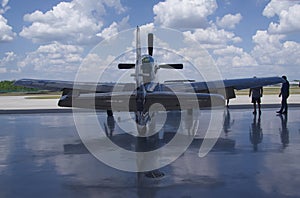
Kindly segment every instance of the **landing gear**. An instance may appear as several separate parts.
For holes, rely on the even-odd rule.
[[[113,114],[112,110],[107,110],[107,116],[113,116]]]

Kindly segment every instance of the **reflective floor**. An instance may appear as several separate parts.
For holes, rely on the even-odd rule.
[[[201,197],[299,197],[300,175],[300,108],[290,108],[288,116],[277,116],[274,109],[264,109],[261,116],[254,116],[251,109],[233,109],[225,110],[222,115],[224,119],[221,136],[212,150],[204,157],[200,158],[198,154],[202,139],[193,142],[187,151],[171,164],[160,169],[166,176],[158,178],[150,178],[142,174],[119,171],[100,162],[88,152],[81,142],[74,123],[72,113],[28,114],[20,114],[0,115],[0,122],[1,126],[0,137],[0,197]],[[106,113],[100,113],[99,116],[106,120]],[[110,128],[109,123],[104,123]]]

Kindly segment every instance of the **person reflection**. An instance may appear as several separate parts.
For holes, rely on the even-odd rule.
[[[281,140],[282,146],[283,144],[283,149],[287,147],[289,143],[289,131],[287,127],[287,114],[279,114],[279,116],[281,120],[281,129],[279,129]]]
[[[114,116],[112,115],[108,115],[107,118],[107,127],[105,127],[105,130],[107,137],[112,137],[113,135],[113,133],[115,129],[115,123]]]
[[[234,122],[234,121],[235,120],[231,121],[230,112],[228,108],[227,107],[224,111],[224,117],[223,130],[225,134],[226,138],[227,136],[230,131],[230,129]]]
[[[256,151],[257,151],[258,144],[262,142],[263,136],[261,125],[261,118],[259,115],[257,120],[256,122],[256,117],[257,117],[255,113],[254,116],[253,121],[251,125],[250,136],[250,141],[253,145],[253,150]]]

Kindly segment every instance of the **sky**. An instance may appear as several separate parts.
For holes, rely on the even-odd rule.
[[[261,77],[286,75],[291,80],[300,79],[300,0],[294,0],[167,0],[163,1],[155,0],[150,1],[130,0],[71,0],[67,1],[53,0],[45,0],[41,1],[29,0],[25,2],[18,0],[0,0],[0,80],[13,80],[23,78],[73,80],[82,62],[90,58],[90,51],[99,43],[119,33],[135,27],[170,28],[180,32],[191,39],[209,53],[223,78],[240,78],[256,76]],[[110,64],[111,57],[107,60],[103,60],[102,64]],[[192,48],[185,53],[196,53]],[[174,43],[179,41],[174,39]]]

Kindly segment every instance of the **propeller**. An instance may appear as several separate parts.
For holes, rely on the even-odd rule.
[[[149,33],[148,36],[148,53],[151,57],[153,54],[153,33]]]

